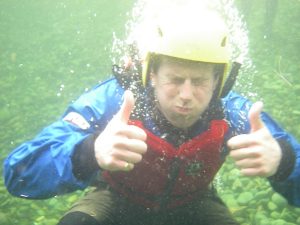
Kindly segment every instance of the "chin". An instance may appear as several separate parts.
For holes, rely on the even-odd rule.
[[[192,126],[194,123],[188,122],[183,123],[181,122],[182,123],[172,124],[176,127],[182,129],[186,129]]]

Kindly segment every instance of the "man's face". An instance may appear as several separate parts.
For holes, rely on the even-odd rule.
[[[214,75],[214,64],[189,62],[176,60],[163,59],[156,73],[151,73],[151,80],[154,87],[155,96],[158,102],[158,106],[166,118],[175,126],[179,128],[187,128],[193,125],[207,108],[212,97],[218,82]]]

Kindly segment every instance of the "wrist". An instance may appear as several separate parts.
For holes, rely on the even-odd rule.
[[[285,140],[279,139],[277,141],[281,149],[282,154],[281,159],[279,165],[275,174],[269,177],[270,180],[273,181],[284,181],[292,172],[293,171],[296,159],[295,153],[294,152],[290,144]]]
[[[81,180],[85,180],[87,179],[97,171],[100,169],[96,160],[94,152],[94,144],[96,137],[97,139],[98,134],[92,134],[88,136],[82,141],[82,142],[75,147],[75,149],[74,153],[72,157],[73,173],[77,179]]]

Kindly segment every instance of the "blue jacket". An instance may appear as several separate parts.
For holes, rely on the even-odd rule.
[[[90,91],[84,94],[76,101],[70,105],[60,120],[57,121],[45,128],[32,140],[24,143],[15,149],[6,159],[4,163],[4,172],[5,184],[8,190],[12,195],[36,199],[43,199],[85,188],[93,181],[99,170],[95,171],[83,180],[76,178],[73,172],[72,158],[76,148],[80,144],[97,130],[103,130],[114,115],[119,110],[124,90],[114,77],[100,84]],[[269,178],[270,182],[274,189],[286,197],[290,204],[300,206],[300,144],[296,141],[294,137],[286,132],[273,120],[266,113],[262,113],[262,118],[264,122],[268,127],[274,138],[285,144],[280,146],[289,148],[293,152],[292,156],[295,162],[286,176],[277,179]],[[250,128],[247,115],[251,105],[250,101],[231,91],[222,101],[225,111],[225,116],[230,125],[230,130],[226,137],[226,141],[233,136],[236,135],[249,132]],[[78,126],[71,122],[64,119],[71,112],[75,112],[80,115],[77,121]],[[290,162],[285,153],[284,156],[279,168],[284,174],[285,166]],[[226,150],[223,151],[224,155],[226,155]]]

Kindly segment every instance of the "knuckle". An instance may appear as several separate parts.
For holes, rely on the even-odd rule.
[[[136,163],[138,163],[138,162],[142,161],[143,158],[142,155],[138,154],[136,159]]]
[[[145,154],[147,151],[147,144],[144,142],[142,142],[141,150],[141,154]]]
[[[110,157],[107,157],[103,162],[103,163],[105,167],[109,167],[113,165],[114,164],[114,160]]]
[[[261,167],[257,169],[257,175],[259,176],[266,177],[264,176],[268,175],[269,171],[268,172],[268,168],[264,167]]]

